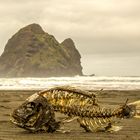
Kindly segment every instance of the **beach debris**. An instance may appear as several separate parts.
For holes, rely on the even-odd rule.
[[[35,94],[28,98],[21,106],[20,105],[17,109],[16,108],[12,114],[12,122],[18,126],[22,128],[24,128],[32,132],[35,132],[43,130],[49,132],[54,132],[59,126],[59,122],[57,122],[55,121],[55,117],[54,110],[52,106],[45,97]]]
[[[23,104],[13,111],[11,121],[19,127],[23,128],[32,132],[44,131],[49,132],[54,132],[56,131],[64,133],[68,131],[62,129],[63,124],[71,122],[75,120],[80,124],[80,126],[84,128],[86,132],[95,132],[99,131],[110,132],[118,131],[123,127],[119,126],[116,126],[121,119],[135,117],[140,118],[139,110],[140,106],[140,101],[134,102],[129,104],[127,99],[125,103],[119,107],[115,109],[102,107],[98,102],[95,94],[87,91],[67,86],[63,86],[65,87],[57,87],[42,91],[39,92],[34,94],[28,98],[26,100]],[[55,113],[55,112],[59,112],[66,115],[68,117],[64,117],[66,118],[60,120],[56,120]]]

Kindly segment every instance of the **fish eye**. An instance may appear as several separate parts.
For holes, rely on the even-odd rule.
[[[31,102],[27,104],[27,108],[34,108],[35,107],[35,103],[33,102]]]
[[[30,103],[32,107],[35,107],[35,103],[33,102]]]
[[[35,103],[33,102],[31,102],[27,104],[26,108],[28,111],[32,111],[34,109],[35,105]]]

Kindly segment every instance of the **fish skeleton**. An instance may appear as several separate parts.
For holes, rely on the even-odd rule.
[[[115,109],[107,108],[102,107],[98,102],[96,98],[96,94],[83,90],[82,90],[67,86],[63,86],[65,87],[57,87],[42,91],[39,92],[32,95],[28,98],[27,98],[25,102],[16,109],[13,112],[11,116],[12,116],[12,122],[18,126],[32,132],[42,131],[51,132],[59,131],[61,130],[61,126],[63,123],[70,122],[76,119],[80,126],[84,128],[86,132],[107,131],[111,132],[113,131],[117,131],[121,129],[122,128],[118,126],[114,126],[118,121],[119,120],[125,118],[130,118],[135,117],[140,118],[140,101],[138,101],[131,103],[127,103],[127,102],[123,105]],[[57,121],[55,116],[55,112],[59,112],[66,115],[68,116],[62,120],[58,121]]]

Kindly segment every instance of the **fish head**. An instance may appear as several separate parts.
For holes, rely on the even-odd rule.
[[[30,131],[34,132],[42,130],[47,130],[48,128],[46,124],[51,120],[54,119],[54,111],[50,104],[48,102],[46,98],[37,94],[33,94],[33,95],[26,99],[26,101],[21,105],[15,109],[11,115],[12,119],[11,120],[13,123],[19,127],[23,128]]]

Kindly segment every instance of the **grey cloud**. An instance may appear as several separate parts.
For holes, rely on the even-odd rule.
[[[87,53],[99,53],[124,52],[136,52],[140,50],[140,43],[139,39],[140,33],[140,7],[140,0],[100,0],[76,0],[78,1],[73,0],[69,1],[62,0],[56,1],[58,0],[26,0],[22,1],[16,0],[6,0],[4,1],[0,0],[0,16],[2,17],[0,20],[0,36],[2,36],[0,39],[1,48],[1,52],[3,51],[4,45],[11,36],[19,29],[26,25],[34,22],[38,23],[43,26],[44,30],[51,34],[55,34],[54,35],[60,42],[69,37],[73,38],[78,48],[82,54]]]

